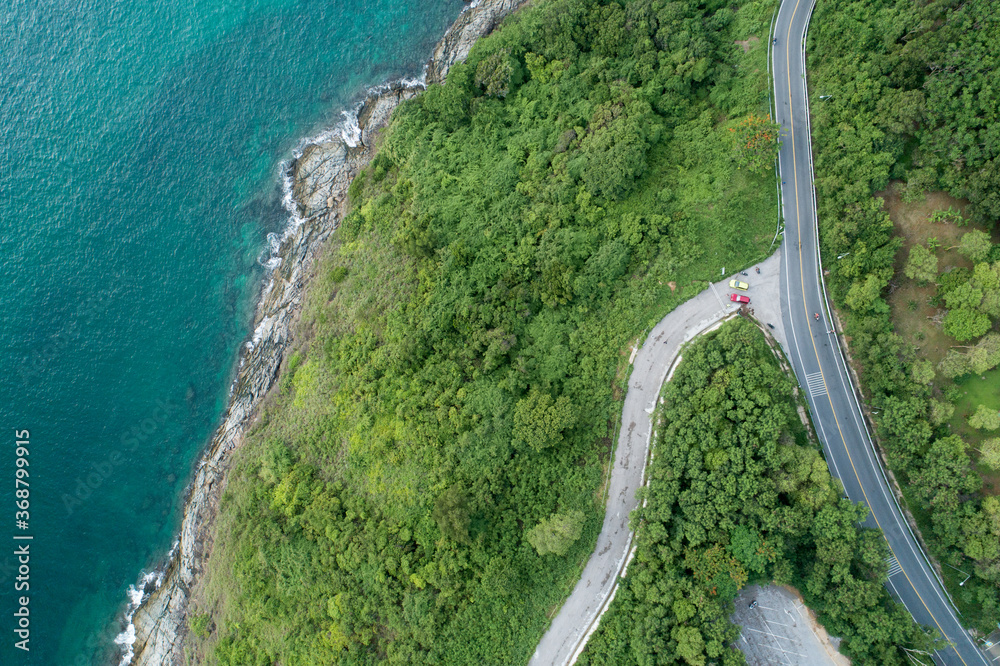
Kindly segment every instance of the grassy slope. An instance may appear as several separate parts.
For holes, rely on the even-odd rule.
[[[444,89],[435,88],[398,111],[380,156],[353,189],[355,210],[331,243],[305,306],[296,369],[280,381],[284,391],[239,455],[223,505],[202,610],[213,619],[195,652],[212,663],[442,663],[518,663],[526,660],[547,622],[546,615],[567,594],[595,541],[603,509],[595,501],[605,448],[621,405],[613,397],[624,360],[620,352],[656,320],[728,265],[730,270],[765,257],[774,229],[773,179],[735,170],[723,126],[727,119],[766,109],[764,45],[745,53],[732,41],[765,32],[771,6],[747,3],[719,28],[710,14],[676,18],[718,41],[710,76],[697,82],[690,75],[698,45],[672,44],[674,58],[633,77],[651,43],[638,44],[631,29],[608,38],[646,3],[627,3],[627,15],[586,2],[536,3],[476,48],[465,67],[456,68]],[[587,148],[599,142],[601,105],[615,102],[661,128],[647,137],[642,173],[616,196],[591,196],[595,159]],[[537,556],[524,534],[546,517],[573,509],[584,513],[581,535],[563,555]],[[495,55],[494,63],[510,56],[525,81],[503,100],[485,97],[472,81],[478,64]],[[582,42],[606,44],[574,55],[559,35],[594,29]],[[549,81],[526,65],[527,53],[538,53],[561,74]],[[544,393],[556,406],[519,423],[519,410]],[[619,145],[638,130],[609,124]],[[464,93],[466,101],[442,99],[452,90]],[[550,17],[559,15],[568,27],[561,34]],[[641,111],[645,99],[668,109]],[[448,115],[468,103],[465,118]],[[557,146],[572,128],[579,137]]]

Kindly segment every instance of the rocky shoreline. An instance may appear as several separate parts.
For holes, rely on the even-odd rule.
[[[305,146],[290,168],[297,217],[282,239],[277,255],[280,260],[262,291],[255,315],[253,337],[244,348],[227,412],[204,454],[189,488],[178,542],[162,576],[147,577],[155,586],[134,613],[122,644],[127,649],[122,662],[145,666],[178,665],[187,663],[184,654],[188,602],[212,550],[215,518],[228,470],[228,452],[242,444],[245,432],[255,421],[260,403],[276,381],[307,286],[316,268],[316,257],[325,240],[335,231],[347,208],[347,189],[355,175],[368,165],[375,153],[379,131],[386,127],[396,105],[420,93],[424,84],[399,82],[373,90],[358,110],[355,132],[323,137]],[[427,68],[427,84],[440,83],[454,63],[464,60],[477,39],[491,32],[509,14],[528,0],[480,0],[462,13],[437,45]]]

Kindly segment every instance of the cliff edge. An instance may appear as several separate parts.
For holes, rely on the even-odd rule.
[[[358,141],[348,141],[338,135],[306,146],[291,167],[293,193],[300,218],[283,237],[278,254],[280,261],[263,289],[255,315],[253,336],[243,351],[228,410],[202,458],[189,489],[177,547],[158,588],[152,591],[133,615],[134,634],[131,663],[141,666],[186,665],[184,651],[189,598],[212,551],[215,518],[228,471],[228,452],[242,444],[245,432],[253,424],[260,402],[274,383],[310,278],[314,272],[316,254],[347,212],[347,189],[356,174],[368,165],[375,153],[379,132],[388,125],[393,110],[403,101],[417,95],[424,86],[396,83],[374,90],[357,111]],[[451,65],[464,60],[477,39],[492,32],[505,16],[525,4],[527,0],[482,0],[462,13],[437,45],[427,69],[427,83],[442,83]]]

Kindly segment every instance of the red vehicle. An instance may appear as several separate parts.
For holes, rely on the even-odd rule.
[[[750,303],[750,299],[748,296],[736,294],[737,293],[730,293],[730,299],[732,302],[745,303]]]

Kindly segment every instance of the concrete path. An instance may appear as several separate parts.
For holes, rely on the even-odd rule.
[[[738,305],[729,301],[729,280],[734,277],[750,284],[750,290],[740,293],[750,296],[754,316],[760,321],[773,324],[775,337],[784,345],[779,296],[780,252],[759,264],[760,275],[750,266],[747,277],[737,274],[728,276],[667,314],[651,331],[641,349],[635,355],[622,415],[621,428],[610,478],[605,519],[595,550],[587,564],[580,580],[543,637],[530,662],[532,666],[561,666],[573,663],[612,597],[633,547],[633,533],[628,526],[629,514],[637,505],[634,491],[643,484],[651,431],[651,416],[663,382],[682,345],[726,318],[737,314]]]

